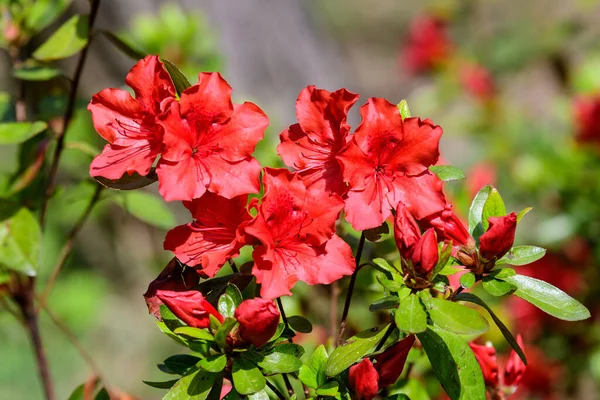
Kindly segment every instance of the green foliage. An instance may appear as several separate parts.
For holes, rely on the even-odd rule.
[[[429,170],[433,172],[439,179],[445,182],[450,181],[462,180],[466,178],[464,172],[460,169],[456,167],[447,165],[438,165],[429,167]]]
[[[477,240],[485,231],[483,220],[483,210],[490,193],[493,189],[491,185],[486,185],[476,194],[471,204],[468,215],[468,230],[471,235]]]
[[[301,316],[297,315],[295,316],[291,316],[287,318],[288,324],[290,328],[297,332],[302,333],[312,333],[312,325],[309,320]]]
[[[302,383],[311,388],[316,389],[324,385],[327,381],[326,367],[328,358],[329,358],[327,351],[323,345],[319,345],[315,350],[310,357],[301,367],[299,373],[299,378],[302,382]]]
[[[400,101],[400,102],[397,106],[400,112],[402,119],[409,118],[411,117],[411,115],[409,107],[407,102],[406,99],[404,99]]]
[[[74,15],[61,26],[58,30],[54,32],[51,37],[33,52],[33,57],[38,60],[43,61],[52,61],[67,58],[73,56],[86,46],[88,41],[88,16],[78,15]]]
[[[22,67],[13,69],[13,76],[19,79],[29,81],[46,81],[58,77],[63,76],[63,72],[58,68],[43,65],[39,65],[35,63],[30,63],[22,66]]]
[[[398,296],[390,295],[379,299],[374,302],[369,306],[369,310],[373,312],[376,311],[385,310],[395,308],[400,304],[400,300]]]
[[[454,302],[436,298],[432,298],[428,307],[428,312],[431,319],[435,324],[444,329],[456,333],[474,335],[485,333],[489,329],[489,325],[487,321],[480,313],[473,309]]]
[[[298,345],[290,343],[285,343],[276,346],[269,350],[258,352],[246,352],[241,355],[247,358],[260,367],[265,374],[289,373],[297,371],[302,367],[302,361],[298,358],[303,355],[304,349]]]
[[[36,122],[9,122],[0,124],[0,145],[15,144],[22,143],[42,132],[47,128],[47,124],[41,120]]]
[[[0,223],[0,264],[9,269],[18,272],[31,276],[35,276],[38,270],[41,238],[41,230],[38,221],[28,209],[22,208],[13,214],[11,212],[12,204],[2,204],[1,216],[4,218]]]
[[[503,296],[512,292],[517,289],[516,286],[508,282],[495,278],[491,276],[485,276],[482,280],[482,286],[485,291],[490,295],[498,297]]]
[[[506,215],[506,208],[503,200],[496,188],[490,187],[488,195],[482,210],[481,224],[484,232],[488,230],[490,217],[498,217]]]
[[[150,193],[141,191],[123,191],[120,195],[112,197],[113,200],[131,214],[140,220],[158,228],[167,230],[172,228],[175,224],[175,218],[170,210],[162,199]]]
[[[476,280],[476,276],[471,272],[468,272],[460,276],[460,285],[466,289],[470,288],[475,284]]]
[[[234,360],[232,371],[233,384],[237,392],[244,395],[253,394],[263,389],[266,384],[265,378],[256,365],[252,362],[242,357],[239,357]]]
[[[227,356],[224,354],[214,354],[200,360],[197,364],[198,367],[208,372],[218,373],[222,371],[226,367],[227,361]]]
[[[169,60],[163,59],[162,61],[164,65],[172,80],[178,94],[180,95],[183,91],[191,86],[191,84],[177,66]]]
[[[408,333],[417,333],[424,332],[427,327],[427,315],[424,306],[421,302],[420,298],[413,293],[401,300],[399,308],[395,315],[395,321],[398,328]]]
[[[508,264],[517,266],[526,265],[538,260],[542,258],[546,253],[546,249],[540,247],[532,246],[515,246],[506,254],[500,259],[495,262],[496,265]]]
[[[217,375],[197,368],[193,368],[188,372],[166,393],[162,400],[179,400],[183,399],[192,400],[203,400],[207,399],[216,380]]]

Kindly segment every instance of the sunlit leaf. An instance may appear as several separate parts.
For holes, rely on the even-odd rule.
[[[38,60],[49,61],[67,58],[77,53],[86,46],[88,39],[88,16],[82,15],[75,15],[68,20],[56,31],[39,47],[33,53],[33,57]]]

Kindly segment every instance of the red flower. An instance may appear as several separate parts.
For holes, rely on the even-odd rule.
[[[420,73],[431,69],[447,58],[450,53],[452,46],[447,30],[446,22],[439,17],[428,15],[423,15],[413,20],[410,26],[407,39],[402,52],[402,62],[411,73]]]
[[[493,388],[497,387],[499,383],[498,367],[495,348],[491,345],[479,345],[472,343],[468,343],[475,355],[476,359],[480,365],[486,386]]]
[[[437,235],[438,239],[445,241],[452,241],[452,246],[466,246],[471,237],[461,220],[452,211],[452,206],[448,204],[443,210],[428,216],[427,216],[419,221],[425,227],[430,228],[434,228]]]
[[[463,66],[460,72],[460,79],[464,88],[474,97],[480,100],[485,101],[490,100],[495,95],[496,91],[493,79],[489,71],[479,64],[468,64]]]
[[[231,88],[218,73],[200,73],[199,82],[182,92],[180,102],[172,102],[167,113],[161,117],[159,123],[164,127],[164,152],[157,167],[157,172],[159,179],[159,191],[167,201],[200,198],[207,190],[226,198],[232,198],[243,194],[256,193],[259,189],[258,179],[260,172],[260,165],[251,155],[256,145],[262,138],[268,123],[266,115],[255,104],[247,102],[240,105],[231,103]]]
[[[583,143],[600,143],[600,93],[595,95],[586,97],[580,97],[576,99],[573,106],[574,122],[576,130],[576,134],[577,140]]]
[[[414,335],[410,335],[387,349],[382,353],[374,357],[376,361],[375,368],[378,373],[378,387],[381,389],[393,384],[397,381],[404,367],[408,354],[414,343],[415,339]]]
[[[422,121],[417,118],[408,118],[403,121],[396,106],[381,98],[372,98],[361,108],[362,122],[348,145],[337,158],[342,162],[344,179],[350,184],[346,205],[347,219],[357,231],[380,226],[391,214],[391,210],[401,201],[407,206],[412,214],[420,218],[443,209],[445,205],[445,200],[442,190],[442,182],[428,170],[429,166],[435,164],[439,156],[439,141],[443,130],[428,120]]]
[[[495,258],[500,258],[504,255],[511,249],[514,241],[517,223],[517,217],[515,212],[501,217],[489,217],[489,228],[480,238],[480,255],[486,260],[492,260]]]
[[[301,91],[296,103],[297,117],[299,123],[292,125],[286,130],[280,134],[281,143],[276,147],[278,152],[288,166],[295,168],[306,183],[307,187],[314,189],[322,189],[342,195],[346,192],[347,188],[343,180],[342,171],[336,156],[348,142],[348,134],[350,126],[346,124],[347,113],[350,108],[358,99],[358,95],[350,92],[345,89],[341,89],[331,93],[322,89],[317,89],[313,86],[309,86]]]
[[[397,246],[403,256],[408,254],[410,250],[419,240],[421,236],[421,231],[417,223],[404,204],[400,202],[396,209],[396,215],[394,221],[394,235]]]
[[[212,278],[227,260],[239,255],[239,250],[245,243],[239,229],[252,218],[246,209],[247,195],[238,196],[232,199],[227,199],[207,191],[201,198],[183,202],[184,206],[190,211],[195,220],[191,223],[179,226],[168,232],[164,244],[165,250],[171,250],[182,263],[191,266],[197,266],[201,272]]]
[[[521,380],[526,370],[526,366],[515,351],[513,350],[505,366],[503,377],[503,386],[512,386],[516,387]],[[516,341],[523,350],[524,348],[523,341],[521,335],[517,335]]]
[[[94,128],[108,143],[102,153],[93,160],[90,166],[90,176],[101,176],[111,179],[118,179],[125,173],[137,172],[141,175],[147,175],[157,156],[162,150],[162,129],[156,122],[156,118],[164,111],[175,98],[175,89],[169,75],[165,70],[158,56],[147,56],[136,64],[130,71],[124,81],[132,88],[136,97],[132,97],[127,91],[119,89],[106,89],[94,95],[87,108],[91,112]]]
[[[346,275],[350,275],[354,269],[354,262],[351,249],[341,238],[334,234],[337,217],[343,206],[343,202],[338,195],[308,190],[298,176],[284,169],[274,169],[266,168],[263,180],[265,194],[258,208],[258,215],[244,229],[247,234],[256,238],[260,243],[253,252],[254,265],[253,273],[261,285],[261,297],[269,299],[288,294],[297,280],[301,280],[311,285],[318,284],[328,284]]]
[[[260,298],[253,298],[255,299],[244,300],[237,308],[234,315],[239,324],[239,334],[242,340],[252,343],[255,347],[261,347],[271,339],[275,333],[278,327],[280,318],[280,314],[276,306],[273,301]]]
[[[377,372],[371,361],[367,358],[364,358],[361,363],[352,366],[349,370],[349,385],[354,393],[353,399],[360,400],[372,400],[377,395],[378,389],[378,383],[379,377]]]
[[[433,270],[437,263],[439,258],[438,249],[438,245],[435,233],[433,229],[428,229],[414,246],[411,253],[411,259],[414,271],[421,276],[426,276]]]
[[[209,314],[215,317],[221,322],[223,322],[223,318],[218,312],[204,297],[200,292],[192,290],[183,292],[176,292],[168,290],[158,290],[156,293],[157,297],[168,307],[171,312],[189,326],[199,328],[208,328],[210,323]]]

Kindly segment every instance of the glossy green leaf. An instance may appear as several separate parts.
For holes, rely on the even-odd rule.
[[[400,381],[399,390],[400,392],[398,396],[404,395],[408,396],[409,400],[431,400],[423,383],[416,379],[410,379],[406,381]],[[397,399],[393,396],[397,395],[392,395],[385,399]],[[399,398],[402,399],[402,397]]]
[[[328,382],[317,390],[316,393],[318,396],[333,397],[337,397],[335,396],[339,394],[339,383],[336,381],[332,381]]]
[[[39,265],[40,246],[41,238],[41,230],[38,222],[34,215],[26,208],[21,208],[17,212],[0,222],[0,264],[11,270],[16,271],[31,276],[35,276]]]
[[[426,353],[435,374],[451,400],[486,400],[486,390],[481,369],[472,351],[465,340],[458,335],[435,326],[430,326],[426,331],[417,335]]]
[[[225,317],[234,317],[236,306],[235,301],[227,292],[220,296],[217,309],[220,314]]]
[[[309,320],[301,316],[291,316],[287,318],[288,324],[294,331],[302,333],[312,333],[312,325]]]
[[[110,397],[110,396],[106,388],[101,388],[94,398],[94,400],[111,400]]]
[[[178,379],[173,380],[157,382],[159,381],[141,381],[145,384],[152,387],[160,389],[169,389],[175,385],[178,381]]]
[[[299,374],[299,379],[307,386],[311,388],[316,389],[325,384],[327,380],[326,368],[326,364],[329,357],[325,348],[324,345],[320,345],[312,354],[300,369]]]
[[[257,392],[249,395],[247,396],[248,400],[268,400],[270,399],[268,394],[265,390],[261,390]]]
[[[382,287],[391,292],[399,292],[407,287],[401,282],[394,281],[389,279],[382,274],[378,274],[376,277],[377,281],[382,285]]]
[[[214,336],[209,332],[207,330],[193,327],[184,326],[184,327],[175,328],[174,333],[179,335],[183,335],[188,337],[194,339],[209,341],[214,341]]]
[[[441,180],[445,182],[450,181],[462,180],[466,178],[465,173],[459,168],[453,166],[447,165],[436,165],[434,166],[430,166],[429,169],[431,171]]]
[[[198,361],[197,366],[206,371],[216,373],[221,372],[225,367],[227,363],[227,356],[224,354],[214,354],[202,359]]]
[[[482,217],[481,221],[483,229],[483,232],[487,231],[489,224],[488,218],[493,217],[497,217],[506,215],[506,208],[504,202],[497,189],[493,187],[491,187],[484,205],[482,211]]]
[[[518,287],[514,294],[529,302],[539,308],[543,311],[555,317],[563,320],[572,321],[584,320],[590,317],[589,311],[585,306],[562,291],[546,282],[533,278],[522,275],[517,275],[502,279]]]
[[[517,223],[519,223],[523,217],[533,209],[532,207],[528,207],[522,210],[517,213]]]
[[[57,60],[67,58],[74,55],[84,48],[88,41],[88,17],[84,15],[75,15],[68,20],[56,31],[39,47],[33,53],[33,57],[38,60],[47,61]]]
[[[410,333],[415,333],[424,332],[427,327],[427,315],[423,305],[419,297],[414,294],[410,294],[401,301],[399,308],[395,315],[395,320],[397,327],[403,331]]]
[[[373,312],[376,311],[385,310],[395,308],[400,304],[400,300],[398,296],[390,295],[379,299],[372,303],[369,307],[369,311]]]
[[[58,18],[66,9],[73,0],[35,0],[37,1],[30,2],[25,16],[24,23],[25,27],[30,31],[34,33],[39,32]]]
[[[398,274],[398,270],[387,262],[385,259],[381,258],[374,258],[372,262],[381,270],[385,272],[389,272],[393,274]]]
[[[486,309],[499,329],[506,340],[519,356],[525,365],[527,365],[527,361],[525,355],[523,351],[514,337],[507,327],[503,323],[495,314],[489,306],[485,302],[475,295],[471,293],[462,293],[456,296],[456,301],[467,301],[478,305]]]
[[[485,276],[482,280],[482,286],[485,291],[489,294],[496,297],[500,297],[510,293],[517,289],[515,285],[505,281],[497,279],[491,276]]]
[[[113,197],[114,200],[133,216],[148,224],[165,230],[172,229],[176,224],[175,217],[162,198],[160,198],[148,192],[140,191],[125,191],[120,194],[122,195]]]
[[[163,400],[206,400],[216,380],[217,374],[208,372],[194,368],[179,380],[166,394],[163,398]]]
[[[188,370],[196,365],[200,359],[194,356],[185,354],[180,354],[171,356],[164,360],[164,364],[169,370],[173,372],[181,375],[185,374]]]
[[[289,373],[297,371],[302,367],[302,361],[298,358],[302,356],[304,351],[302,347],[298,345],[289,343],[285,343],[274,347],[266,353],[248,352],[248,356],[252,357],[251,360],[259,366],[266,374]]]
[[[389,324],[382,328],[374,328],[363,331],[352,337],[343,345],[338,347],[331,353],[326,366],[326,374],[332,377],[337,375],[349,367],[368,353],[371,348],[376,346],[383,337],[389,325]]]
[[[250,361],[244,358],[238,358],[234,360],[232,371],[233,384],[237,392],[243,395],[246,395],[258,392],[264,388],[266,384],[266,380],[256,365]]]
[[[410,118],[411,116],[410,110],[406,99],[404,99],[400,101],[400,102],[397,106],[400,112],[402,119]]]
[[[0,145],[17,144],[24,142],[42,132],[47,128],[47,123],[40,121],[35,122],[12,122],[0,123]]]
[[[396,394],[386,397],[386,400],[411,400],[411,399],[408,395],[404,394]]]
[[[139,60],[143,59],[146,55],[141,50],[136,48],[132,44],[127,42],[117,35],[112,32],[105,30],[100,30],[97,32],[103,35],[118,49],[123,53],[134,60]]]
[[[516,275],[516,271],[513,268],[507,267],[503,268],[497,268],[492,271],[491,272],[489,276],[499,279],[500,279]]]
[[[40,65],[27,65],[13,70],[13,76],[19,79],[29,81],[46,81],[63,75],[63,72],[58,68]]]
[[[237,322],[236,318],[226,317],[222,324],[218,329],[214,336],[217,343],[223,348],[225,347],[227,338],[232,329],[236,326]]]
[[[532,246],[528,246],[515,246],[506,254],[500,259],[495,262],[496,265],[508,264],[518,266],[526,265],[538,260],[542,258],[546,253],[546,249],[540,247]]]
[[[475,283],[476,281],[476,276],[471,272],[470,272],[463,274],[460,278],[460,282],[461,286],[467,289],[471,288]]]
[[[492,189],[492,185],[487,185],[480,189],[479,191],[475,196],[470,207],[468,215],[468,229],[470,234],[477,240],[484,232],[482,223],[483,209],[485,204],[488,198],[489,194]]]
[[[168,60],[162,59],[165,68],[169,74],[172,80],[178,94],[180,95],[183,91],[191,86],[191,84],[184,75],[175,64]]]
[[[473,309],[451,301],[436,298],[432,298],[430,302],[431,307],[428,311],[431,319],[434,323],[445,330],[461,334],[471,334],[473,335],[485,333],[489,330],[489,323],[480,313]]]

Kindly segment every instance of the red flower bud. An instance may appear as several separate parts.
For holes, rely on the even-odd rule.
[[[517,222],[517,217],[515,212],[501,217],[489,217],[489,228],[480,238],[480,254],[484,259],[489,260],[496,258],[500,258],[504,255],[511,249],[514,242]]]
[[[479,345],[472,343],[468,343],[475,355],[476,359],[480,365],[486,386],[494,388],[498,386],[499,381],[497,360],[496,357],[496,351],[492,345]]]
[[[384,352],[374,357],[376,361],[375,368],[379,376],[378,388],[381,389],[395,383],[402,372],[409,352],[415,340],[414,335],[410,335],[389,348]]]
[[[517,353],[513,350],[506,364],[503,376],[503,386],[517,386],[521,380],[525,372],[526,366],[521,359]],[[523,350],[524,348],[523,341],[521,335],[517,335],[516,341]]]
[[[362,362],[353,366],[349,370],[349,385],[354,393],[353,399],[360,400],[372,400],[377,395],[378,389],[378,384],[379,376],[371,361],[366,357]]]
[[[591,96],[577,98],[573,106],[574,121],[576,130],[576,137],[579,142],[584,143],[594,143],[598,144],[600,141],[600,94],[596,94]]]
[[[433,229],[429,229],[425,233],[413,247],[411,258],[415,272],[422,276],[426,276],[433,270],[437,263],[439,258],[437,241],[435,233]]]
[[[394,234],[397,246],[401,253],[405,258],[409,258],[408,251],[421,237],[421,231],[414,218],[405,205],[400,202],[397,206],[395,219],[394,222]]]
[[[236,310],[234,315],[239,324],[238,332],[242,340],[249,342],[258,347],[260,347],[269,341],[276,331],[280,320],[280,314],[276,306],[273,301],[260,298],[254,298],[242,302]]]
[[[213,314],[221,323],[224,319],[218,312],[204,297],[201,292],[195,291],[178,292],[167,290],[157,290],[156,295],[169,309],[175,315],[189,326],[199,328],[205,328],[209,327],[210,323],[209,315]]]
[[[437,234],[438,240],[448,241],[452,241],[453,246],[466,246],[468,241],[471,237],[461,220],[452,211],[452,206],[448,204],[443,211],[433,214],[421,220],[420,221],[425,228],[434,228]]]

